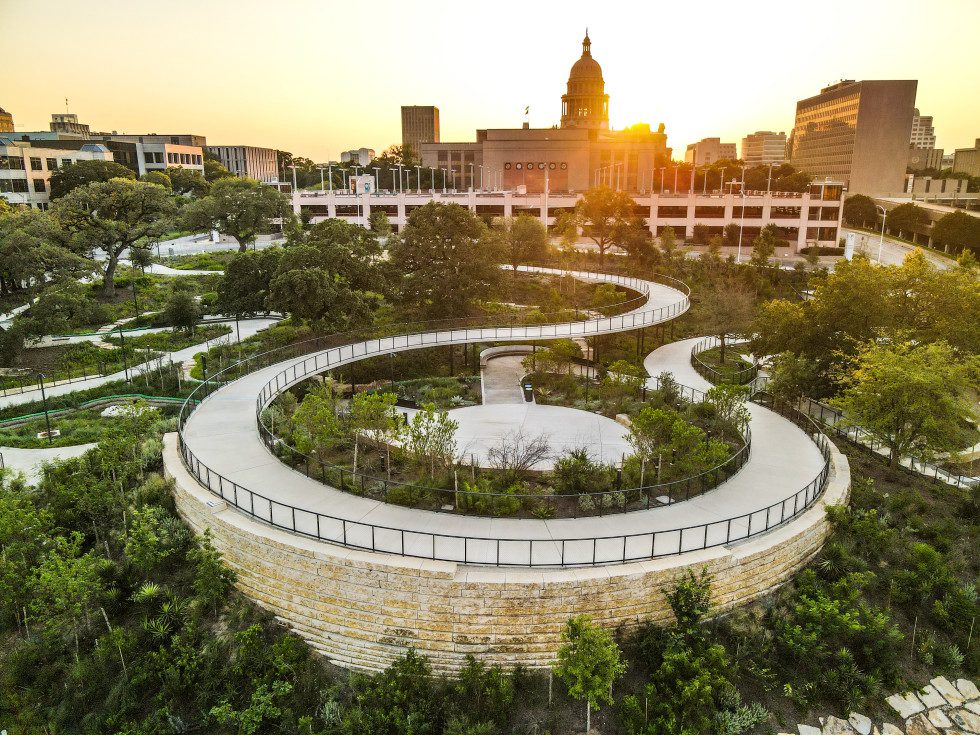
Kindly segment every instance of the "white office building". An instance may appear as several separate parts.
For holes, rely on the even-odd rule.
[[[910,138],[910,146],[917,148],[928,149],[935,149],[936,137],[932,116],[924,116],[920,115],[919,109],[915,107],[913,115]]]
[[[48,209],[50,201],[50,178],[55,171],[83,160],[99,160],[112,161],[114,156],[104,144],[86,143],[76,150],[55,148],[35,147],[30,142],[14,141],[9,137],[0,137],[0,195],[9,203],[44,210]]]
[[[785,132],[759,131],[742,137],[742,153],[741,158],[745,165],[765,165],[782,163],[786,161],[786,147],[787,137]]]
[[[705,138],[698,142],[688,145],[685,154],[685,162],[700,166],[710,165],[720,160],[736,160],[736,143],[722,143],[720,138]]]
[[[238,177],[253,179],[263,183],[275,183],[279,181],[277,149],[262,148],[251,146],[212,146],[207,146],[208,152],[216,156],[225,168]]]
[[[362,148],[345,151],[340,154],[341,163],[354,163],[355,165],[363,167],[368,165],[376,156],[374,149]]]

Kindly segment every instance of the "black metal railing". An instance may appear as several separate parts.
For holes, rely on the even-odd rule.
[[[710,336],[702,339],[694,345],[691,351],[691,364],[700,375],[713,384],[728,383],[728,384],[745,385],[750,383],[758,376],[758,364],[753,364],[743,369],[728,371],[722,371],[705,363],[698,355],[701,353],[721,345],[721,339],[716,336]],[[726,348],[747,343],[747,338],[734,335],[726,339]]]
[[[195,456],[185,441],[184,428],[189,414],[224,383],[217,380],[222,373],[239,374],[245,363],[264,367],[283,358],[299,349],[319,351],[323,337],[250,356],[206,380],[188,397],[178,419],[178,448],[186,468],[207,490],[255,520],[289,532],[346,547],[456,563],[501,566],[584,566],[623,563],[680,554],[748,539],[782,525],[809,509],[823,493],[830,471],[829,442],[811,419],[813,435],[824,457],[824,465],[816,477],[802,489],[780,501],[754,511],[718,521],[665,530],[628,534],[558,539],[455,535],[403,529],[351,520],[286,504],[244,487],[208,467]],[[257,402],[257,411],[301,377],[296,365],[285,369],[263,388]],[[665,320],[685,312],[689,305],[689,289],[680,283],[687,293],[680,302],[653,310],[662,312]],[[353,355],[352,345],[332,348],[339,354]],[[410,345],[406,338],[404,350],[430,345],[424,342]],[[474,339],[485,341],[493,338],[481,334]],[[623,325],[621,331],[627,331],[632,327]]]

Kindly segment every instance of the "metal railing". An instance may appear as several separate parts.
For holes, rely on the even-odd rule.
[[[823,426],[833,431],[835,435],[843,438],[856,445],[875,453],[882,449],[888,449],[885,443],[860,426],[848,423],[840,410],[804,396],[799,400],[799,410],[814,418]],[[951,472],[934,463],[912,456],[900,458],[908,462],[907,466],[900,461],[899,464],[902,468],[936,481],[962,488],[971,488],[980,486],[980,478]]]
[[[721,346],[721,339],[715,335],[704,338],[695,344],[691,351],[691,364],[700,375],[713,384],[726,383],[740,385],[750,384],[758,374],[758,365],[754,364],[742,369],[725,372],[707,364],[697,356],[701,353]],[[749,339],[733,335],[731,338],[726,338],[726,348],[747,343]]]
[[[812,506],[822,493],[830,473],[829,442],[811,419],[808,429],[824,456],[823,468],[807,486],[775,504],[727,519],[666,530],[626,534],[557,539],[444,534],[410,530],[352,520],[286,504],[237,484],[200,461],[185,442],[184,429],[189,413],[221,385],[209,378],[190,395],[179,416],[178,448],[186,468],[207,490],[255,520],[298,535],[350,548],[457,563],[495,566],[548,567],[588,566],[623,563],[673,555],[723,545],[757,536],[792,520]],[[255,408],[259,411],[278,394],[316,368],[321,372],[330,368],[315,358],[323,354],[333,354],[347,361],[384,353],[382,349],[354,354],[354,345],[349,344],[320,352],[321,338],[251,356],[221,371],[229,376],[239,371],[243,363],[264,363],[311,345],[319,353],[282,370],[261,391]],[[661,313],[665,320],[684,312],[690,303],[687,295],[679,303],[653,310]],[[536,339],[542,336],[491,335],[475,329],[477,342],[498,339]],[[401,349],[412,349],[435,344],[421,339],[413,342],[410,335],[403,335]],[[634,320],[621,324],[621,331],[648,325],[643,319],[638,323]],[[560,328],[569,325],[549,325],[556,337]],[[388,350],[399,347],[391,337]],[[549,532],[541,525],[541,534]]]
[[[622,467],[616,473],[615,489],[603,491],[571,494],[517,493],[470,491],[395,480],[335,464],[302,452],[279,436],[265,424],[261,413],[258,417],[259,433],[268,449],[278,457],[292,460],[291,466],[313,479],[317,479],[334,489],[389,503],[419,507],[427,500],[426,510],[465,514],[474,506],[481,512],[468,514],[498,517],[519,517],[521,509],[531,516],[545,504],[553,509],[571,505],[572,517],[605,515],[664,507],[699,496],[716,488],[740,470],[749,457],[751,445],[751,431],[748,425],[740,426],[742,444],[725,460],[696,474],[668,481],[629,487],[622,487]],[[692,403],[708,401],[707,394],[691,387],[678,385],[683,393],[690,393]],[[656,463],[650,462],[650,475],[656,474]],[[642,400],[646,401],[646,386],[642,390]],[[453,469],[466,470],[468,465]]]

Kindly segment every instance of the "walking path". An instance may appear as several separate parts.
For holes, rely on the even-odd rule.
[[[161,357],[129,368],[129,375],[141,375],[145,372],[155,369],[159,360],[180,363],[207,349],[211,345],[220,341],[237,341],[234,329],[230,334],[223,335],[170,353],[164,353]],[[125,379],[127,371],[123,370],[107,375],[46,387],[45,392],[48,397],[62,395]],[[278,319],[267,318],[241,319],[239,325],[242,340],[257,333],[278,321]],[[40,389],[34,389],[0,398],[0,407],[28,403],[41,399]]]
[[[28,449],[0,447],[0,456],[2,456],[4,469],[16,472],[23,472],[28,484],[34,485],[40,477],[42,465],[46,462],[72,458],[80,456],[96,446],[94,442],[72,446]]]
[[[503,355],[489,358],[481,371],[482,401],[484,405],[509,404],[524,404],[525,401],[520,381],[527,372],[524,368],[522,362],[525,355]]]
[[[493,339],[488,330],[460,330],[356,344],[277,364],[254,372],[217,390],[192,412],[183,429],[185,459],[192,456],[197,477],[260,518],[321,538],[359,547],[410,555],[492,564],[578,565],[660,554],[720,544],[764,527],[769,520],[769,508],[810,485],[823,469],[823,459],[814,442],[791,422],[760,406],[751,406],[753,441],[751,457],[741,471],[714,491],[692,500],[650,510],[598,517],[546,520],[478,517],[431,512],[387,504],[336,490],[287,467],[269,452],[256,431],[256,399],[271,380],[276,390],[263,394],[263,402],[310,374],[384,352],[417,348],[428,344],[465,343]],[[692,339],[657,349],[645,362],[652,375],[665,371],[675,372],[680,382],[704,389],[710,387],[690,366]],[[497,340],[528,338],[529,329],[552,338],[628,330],[629,313],[616,328],[601,320],[543,327],[515,327]],[[636,312],[681,301],[683,294],[659,284],[647,283],[648,304]],[[679,530],[698,525],[695,534]],[[663,315],[662,322],[677,315]]]

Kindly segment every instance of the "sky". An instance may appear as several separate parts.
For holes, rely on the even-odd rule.
[[[400,105],[433,104],[440,108],[442,141],[473,141],[476,128],[521,126],[527,105],[532,128],[557,125],[569,69],[579,55],[586,26],[610,96],[611,127],[621,128],[637,122],[663,123],[677,159],[688,144],[709,136],[740,144],[742,135],[758,130],[791,131],[797,101],[840,79],[918,79],[917,107],[935,118],[938,148],[970,147],[980,134],[980,64],[976,53],[980,14],[980,0],[824,0],[815,3],[775,0],[636,2],[409,0],[163,0],[0,0],[0,42],[7,70],[0,85],[0,106],[13,114],[16,131],[47,130],[51,113],[69,110],[94,129],[134,133],[197,133],[215,145],[253,145],[283,149],[319,162],[337,159],[341,151],[364,146],[380,150],[400,141]]]

